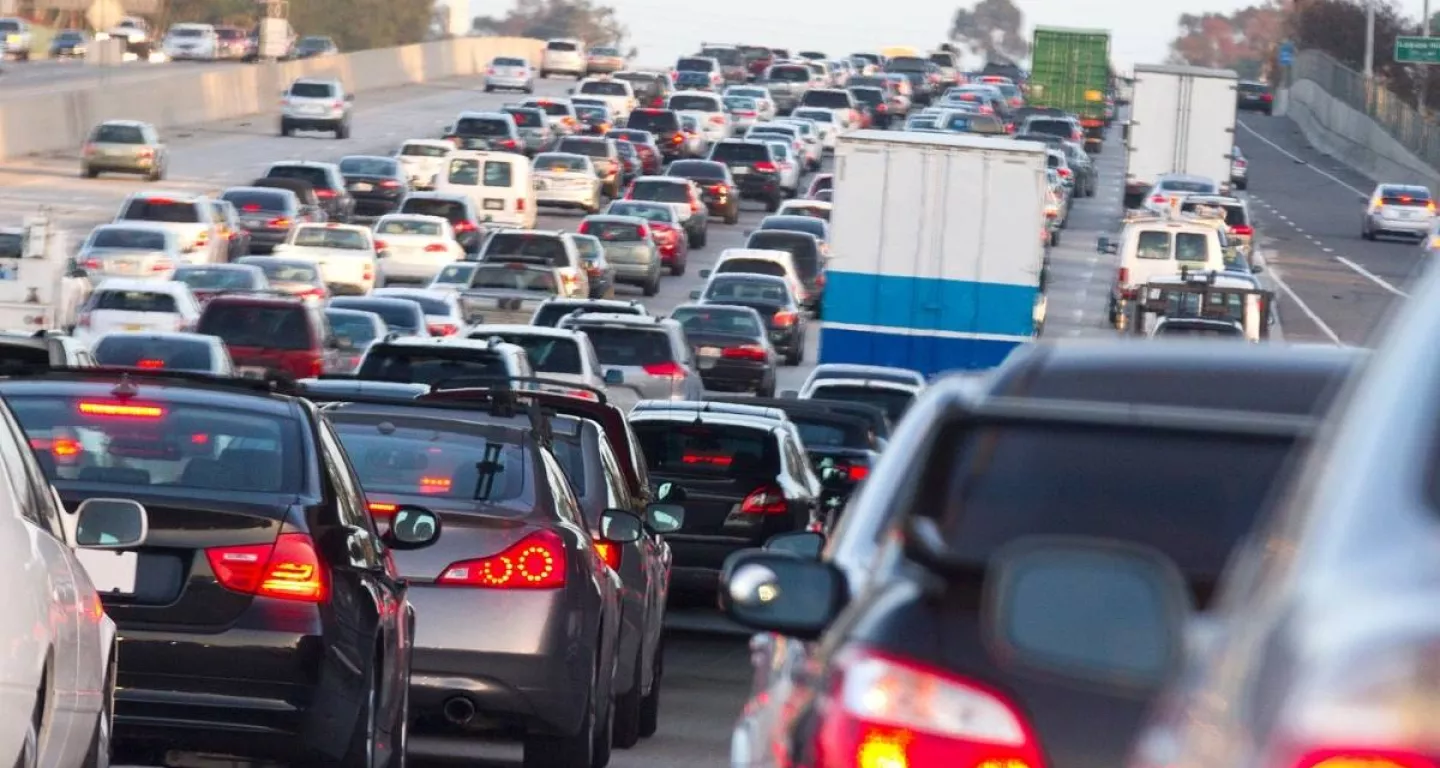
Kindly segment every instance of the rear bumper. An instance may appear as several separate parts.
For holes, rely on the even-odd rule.
[[[772,377],[772,369],[767,364],[758,362],[720,359],[712,368],[699,372],[706,389],[715,390],[736,390],[747,391],[762,387]]]
[[[485,79],[485,86],[490,88],[522,90],[532,87],[533,82],[530,78],[514,77],[490,76]]]
[[[365,216],[379,216],[394,212],[398,207],[402,197],[402,193],[398,192],[388,194],[370,193],[351,193],[355,203],[354,214]]]
[[[1428,235],[1432,222],[1430,218],[1410,220],[1389,219],[1377,216],[1370,216],[1372,230],[1379,232],[1408,234],[1422,237]]]
[[[642,285],[647,284],[658,275],[659,260],[652,264],[627,264],[613,263],[615,268],[615,280],[620,283]]]
[[[344,115],[332,117],[297,116],[281,115],[281,126],[287,126],[292,129],[301,130],[333,130],[345,122]]]
[[[155,161],[151,158],[110,158],[91,158],[84,161],[84,166],[93,171],[119,172],[130,173],[149,173],[155,166]]]
[[[752,174],[748,174],[737,181],[737,185],[742,199],[769,199],[780,194],[780,179],[776,176],[769,176],[759,177]]]
[[[250,247],[252,251],[268,251],[285,242],[288,236],[288,230],[262,229],[245,229],[251,236]]]
[[[593,188],[582,189],[549,188],[542,190],[537,190],[537,205],[564,207],[585,207],[598,206],[600,201],[599,192]]]

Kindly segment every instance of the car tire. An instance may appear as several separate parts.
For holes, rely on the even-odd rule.
[[[804,341],[803,336],[794,348],[786,352],[784,360],[784,365],[793,367],[800,365],[803,361],[803,353]]]
[[[348,121],[338,124],[334,132],[337,140],[346,140],[350,138],[351,130],[349,123]]]
[[[773,380],[768,383],[758,386],[754,393],[756,397],[770,399],[775,397],[775,385]],[[658,688],[658,679],[655,684]]]
[[[367,768],[378,765],[375,760],[374,749],[379,738],[378,725],[379,688],[377,679],[382,669],[382,658],[377,654],[365,684],[366,688],[366,697],[356,717],[347,749],[343,757],[338,760],[321,761],[322,765],[335,766],[335,768]]]
[[[288,122],[289,121],[281,120],[279,132],[282,137],[290,137],[294,131]]]
[[[638,743],[640,738],[640,722],[642,699],[642,688],[644,655],[642,642],[636,652],[637,657],[634,667],[634,681],[630,692],[615,697],[612,737],[613,746],[620,749],[630,749]]]
[[[739,215],[738,206],[736,208],[726,214],[723,220],[726,225],[733,226],[737,224],[739,220]]]
[[[781,196],[777,194],[776,196],[766,200],[765,204],[767,213],[774,213],[778,210],[782,202]]]
[[[670,270],[670,276],[680,277],[684,275],[686,271],[686,259],[677,259],[671,263]]]
[[[549,71],[541,69],[539,73],[540,79],[549,79],[550,75]]]
[[[593,683],[585,705],[585,711],[578,733],[569,736],[527,735],[523,743],[523,768],[592,768],[595,755],[595,738],[597,715],[594,704],[598,686]]]
[[[1362,231],[1361,235],[1364,240],[1374,241],[1376,238],[1375,234],[1369,229],[1367,225],[1362,225]]]
[[[81,173],[81,177],[93,179],[96,178],[101,174],[97,171],[87,166],[82,168]]]
[[[658,294],[660,286],[660,278],[659,273],[648,283],[642,287],[642,292],[645,297],[653,297]]]
[[[702,227],[698,232],[696,237],[692,238],[692,245],[696,248],[705,248],[708,241],[708,227]]]
[[[483,89],[485,93],[494,93],[494,86],[486,84]]]
[[[1058,229],[1051,232],[1050,236],[1049,241],[1050,246],[1054,247],[1060,245],[1060,233]]]
[[[661,690],[664,673],[664,664],[665,644],[663,636],[655,652],[654,669],[650,694],[644,696],[641,703],[639,732],[642,738],[648,738],[654,736],[658,729]]]

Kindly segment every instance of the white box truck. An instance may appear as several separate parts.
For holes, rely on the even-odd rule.
[[[1234,71],[1170,65],[1136,65],[1134,73],[1130,118],[1125,127],[1127,155],[1125,186],[1125,205],[1128,210],[1140,207],[1145,193],[1162,175],[1174,173],[1197,175],[1228,185],[1235,133],[1238,77]]]
[[[842,135],[836,148],[831,258],[826,266],[819,362],[880,365],[913,369],[927,376],[946,371],[990,368],[1002,361],[1016,345],[1034,340],[1043,291],[1046,176],[1046,148],[1043,144],[977,135],[866,130]]]

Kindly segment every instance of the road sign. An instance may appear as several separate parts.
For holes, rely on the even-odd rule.
[[[1426,64],[1440,64],[1440,38],[1413,36],[1396,37],[1394,60],[1399,63]]]
[[[1289,42],[1285,42],[1280,47],[1278,54],[1278,60],[1280,65],[1285,66],[1290,66],[1293,62],[1295,50],[1293,44]]]
[[[125,12],[120,0],[94,0],[86,12],[86,19],[92,28],[98,31],[106,31],[119,24],[125,17]]]

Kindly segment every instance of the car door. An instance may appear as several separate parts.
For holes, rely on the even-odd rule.
[[[667,567],[663,566],[669,549],[657,534],[645,527],[637,543],[643,558],[645,614],[642,625],[642,658],[649,659],[651,651],[659,641],[662,623],[659,619],[663,609]],[[600,460],[609,498],[608,507],[631,511],[643,520],[645,516],[643,504],[631,496],[616,459],[606,439],[600,439],[599,444]]]

